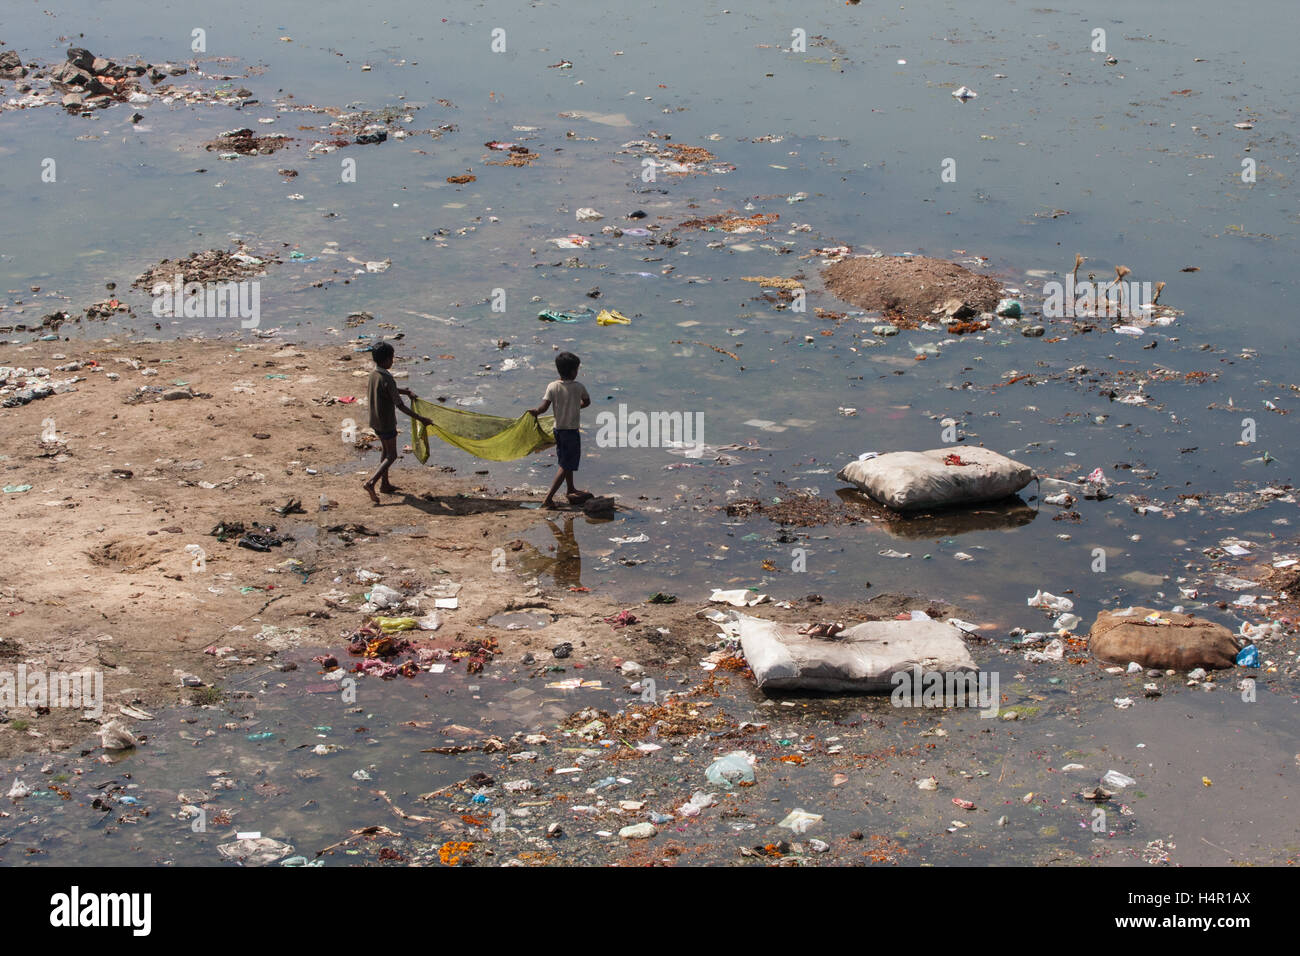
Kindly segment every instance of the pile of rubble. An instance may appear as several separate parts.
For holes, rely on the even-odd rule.
[[[11,101],[9,105],[17,107],[47,105],[56,94],[62,106],[73,112],[83,112],[98,108],[105,108],[116,102],[145,103],[152,97],[140,87],[146,77],[156,84],[171,76],[179,76],[188,72],[186,67],[169,64],[153,65],[140,60],[128,66],[95,55],[85,48],[69,47],[64,61],[48,68],[24,65],[16,51],[0,52],[0,78],[18,81],[17,90],[24,97]],[[47,80],[51,89],[47,92],[35,90],[29,81]]]
[[[63,94],[62,105],[72,111],[87,108],[105,108],[113,102],[148,102],[148,95],[140,89],[140,78],[148,75],[156,84],[169,75],[181,75],[187,72],[185,67],[172,66],[158,67],[139,61],[129,67],[95,55],[83,48],[73,47],[67,51],[67,59],[50,70],[49,77],[52,86]]]

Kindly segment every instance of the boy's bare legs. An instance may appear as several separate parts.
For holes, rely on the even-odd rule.
[[[363,486],[376,506],[381,503],[374,486],[379,482],[379,491],[388,494],[394,493],[397,489],[390,483],[388,475],[389,469],[396,460],[397,456],[396,445],[396,437],[381,439],[382,459],[379,467],[372,477],[365,482]]]
[[[562,468],[557,468],[557,472],[555,477],[541,506],[544,509],[552,510],[558,508],[553,498],[560,486],[567,479],[569,488],[572,489],[573,485],[572,473]]]

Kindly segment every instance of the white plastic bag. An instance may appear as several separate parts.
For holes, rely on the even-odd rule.
[[[749,607],[768,601],[768,596],[764,594],[757,594],[747,589],[724,590],[715,589],[709,598],[710,602],[717,602],[726,603],[735,607]]]
[[[1062,614],[1073,610],[1074,604],[1072,600],[1064,597],[1054,595],[1040,589],[1031,597],[1027,601],[1027,606],[1047,609]]]
[[[366,596],[368,603],[379,609],[394,608],[404,603],[405,597],[401,592],[385,585],[376,584]]]
[[[839,692],[892,693],[895,687],[893,674],[920,666],[924,671],[955,672],[974,672],[978,670],[956,627],[934,619],[863,622],[839,632],[829,639],[797,633],[799,628],[732,612],[738,621],[742,649],[760,689],[797,689]]]
[[[733,751],[714,761],[706,770],[706,778],[712,784],[730,789],[738,783],[755,783],[754,757],[743,751]]]

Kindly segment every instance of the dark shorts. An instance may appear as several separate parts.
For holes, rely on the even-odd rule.
[[[581,454],[581,445],[580,432],[576,429],[556,429],[554,433],[559,467],[567,471],[578,471]]]
[[[380,440],[389,440],[396,439],[398,432],[395,430],[389,432],[379,431],[377,429],[376,434]]]

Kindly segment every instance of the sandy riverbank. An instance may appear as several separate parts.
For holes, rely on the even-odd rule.
[[[717,629],[696,616],[708,589],[673,604],[620,604],[598,593],[569,590],[554,569],[557,555],[521,542],[522,533],[551,519],[559,548],[565,521],[599,521],[580,513],[548,515],[535,509],[545,489],[506,487],[492,480],[490,462],[471,475],[417,462],[407,450],[392,473],[401,491],[373,507],[359,485],[378,462],[377,444],[367,440],[364,394],[370,358],[345,346],[306,349],[283,342],[52,342],[9,347],[1,364],[31,368],[81,365],[53,377],[76,380],[71,389],[4,412],[12,450],[3,461],[6,487],[22,488],[3,496],[0,666],[38,671],[103,671],[103,718],[86,720],[78,710],[14,707],[0,730],[0,757],[80,746],[124,704],[147,710],[205,700],[222,678],[266,663],[290,646],[321,646],[342,653],[347,637],[365,620],[362,568],[409,595],[450,580],[461,584],[458,609],[442,612],[443,626],[434,632],[407,632],[421,645],[454,653],[467,640],[494,639],[501,655],[517,661],[531,651],[544,667],[557,643],[573,644],[572,664],[628,659],[650,664],[705,657]],[[926,602],[884,595],[862,605],[769,607],[764,616],[785,620],[891,614]],[[293,539],[262,553],[210,535],[222,521],[275,528]],[[541,632],[484,626],[489,617],[514,608],[534,608],[555,621]],[[615,629],[605,619],[629,609],[638,622]],[[274,511],[296,497],[306,513],[281,516]],[[357,422],[357,441],[342,440],[346,419]],[[163,399],[177,391],[194,397]]]

